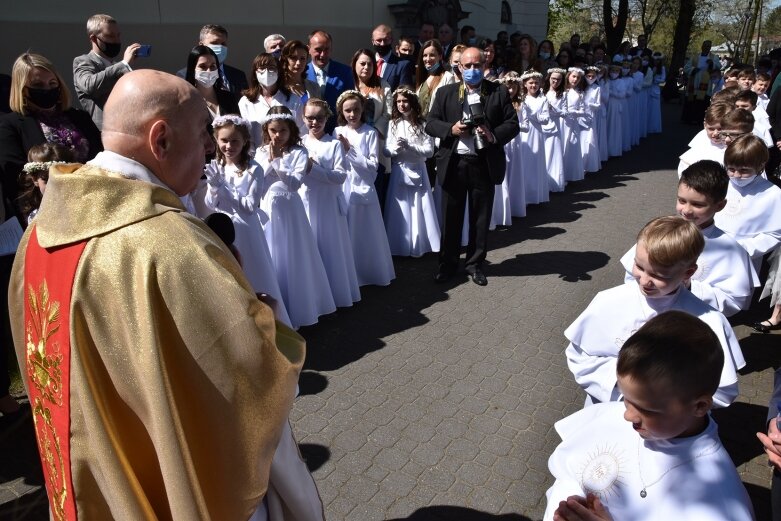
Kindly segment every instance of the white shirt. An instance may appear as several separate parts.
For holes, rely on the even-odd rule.
[[[667,310],[678,310],[686,312],[701,319],[716,333],[724,352],[725,361],[718,389],[714,396],[714,405],[725,407],[734,401],[738,394],[737,371],[746,364],[740,347],[732,329],[724,315],[707,305],[682,286],[678,291],[664,297],[646,298],[636,283],[621,285],[598,293],[577,319],[565,330],[564,335],[571,342],[565,351],[569,368],[579,385],[597,402],[617,401],[621,398],[617,387],[616,368],[618,353],[626,340],[651,318]]]
[[[650,521],[690,520],[695,521],[750,521],[754,519],[751,503],[733,463],[720,441],[716,424],[709,416],[706,430],[695,436],[655,441],[644,441],[623,416],[625,408],[621,402],[595,405],[577,412],[557,422],[555,428],[562,440],[549,459],[548,466],[556,481],[546,494],[547,504],[544,520],[550,521],[560,502],[572,494],[585,497],[587,488],[600,496],[602,502],[615,520]],[[639,492],[644,489],[647,495],[644,499]]]
[[[469,133],[465,133],[460,136],[456,150],[456,154],[467,155],[477,155],[475,144],[474,129]],[[479,87],[473,91],[469,92],[469,87],[465,87],[466,94],[464,97],[462,114],[464,119],[472,116],[469,107],[472,104],[480,103]]]
[[[713,224],[701,230],[705,240],[705,247],[697,262],[697,270],[692,277],[690,291],[704,302],[729,317],[750,306],[754,288],[761,284],[748,254],[734,239]],[[625,282],[629,284],[637,284],[631,272],[634,264],[636,244],[620,260],[626,271]]]

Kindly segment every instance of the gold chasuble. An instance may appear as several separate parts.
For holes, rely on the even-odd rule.
[[[304,356],[304,340],[293,331],[275,322],[270,308],[258,301],[232,255],[201,221],[185,212],[177,196],[165,188],[90,166],[68,165],[52,169],[40,213],[24,235],[16,256],[8,297],[15,345],[31,403],[53,519],[214,520],[247,520],[267,491],[270,464],[284,423],[287,419]]]

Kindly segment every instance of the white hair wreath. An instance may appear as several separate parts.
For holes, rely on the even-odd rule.
[[[578,67],[572,67],[568,68],[567,72],[571,73],[575,72],[581,75],[584,75],[585,73],[583,69]]]
[[[66,164],[66,161],[49,161],[47,162],[29,162],[24,165],[23,171],[28,174],[39,171],[48,171],[51,166],[62,164]]]
[[[339,96],[337,99],[337,105],[341,104],[344,99],[350,96],[357,95],[362,100],[366,99],[363,96],[358,90],[352,89],[345,91],[341,94]]]
[[[520,76],[520,81],[524,82],[529,79],[533,78],[542,79],[543,75],[539,72],[534,70],[530,70],[525,72]]]
[[[266,114],[260,121],[260,125],[264,126],[271,121],[278,120],[287,120],[294,121],[294,115],[287,113],[276,113],[274,114]]]
[[[228,114],[215,117],[212,123],[212,128],[218,128],[223,126],[229,123],[235,126],[244,126],[247,130],[251,132],[251,123],[247,120],[237,115],[233,114]]]

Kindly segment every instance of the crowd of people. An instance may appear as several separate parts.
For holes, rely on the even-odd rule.
[[[510,226],[532,204],[539,204],[661,130],[661,86],[666,80],[664,56],[647,48],[647,39],[623,43],[611,58],[597,37],[582,45],[577,34],[556,51],[551,41],[501,31],[495,40],[477,37],[474,26],[463,26],[455,43],[453,27],[423,23],[417,38],[393,39],[391,26],[374,27],[369,47],[356,50],[349,65],[331,59],[332,36],[316,29],[305,42],[271,33],[245,73],[228,65],[228,31],[219,25],[204,25],[178,78],[160,71],[133,70],[144,46],[134,43],[122,50],[117,20],[97,14],[86,22],[91,51],[73,60],[74,86],[81,109],[72,108],[68,88],[50,60],[28,51],[17,58],[10,79],[9,113],[0,118],[0,164],[5,216],[20,216],[28,228],[17,255],[10,288],[11,321],[20,363],[39,368],[23,374],[44,442],[75,437],[72,446],[56,444],[59,458],[45,459],[47,479],[66,473],[52,513],[66,517],[77,510],[140,512],[156,507],[186,517],[275,519],[292,510],[302,519],[323,518],[318,492],[296,449],[287,418],[303,356],[303,340],[293,331],[360,300],[362,285],[388,286],[395,277],[393,257],[439,253],[435,282],[446,282],[459,271],[462,246],[466,246],[465,270],[476,285],[484,286],[489,229]],[[675,214],[648,222],[623,260],[627,283],[600,293],[565,332],[567,364],[587,396],[585,409],[556,424],[563,441],[549,460],[555,483],[548,493],[547,519],[752,519],[750,502],[708,416],[711,407],[727,407],[737,398],[737,371],[746,364],[727,317],[747,308],[757,287],[761,262],[770,254],[770,275],[765,286],[774,310],[769,319],[753,325],[760,333],[780,328],[781,191],[768,178],[773,116],[760,103],[770,80],[745,68],[717,92],[687,98],[686,117],[702,118],[704,128],[681,157]],[[774,421],[760,437],[774,463],[781,467],[781,436]],[[101,475],[101,487],[74,498],[74,489]],[[97,444],[121,449],[85,453],[84,432]],[[210,439],[205,421],[221,421],[223,440]],[[79,410],[69,410],[62,389],[80,398]],[[149,388],[168,398],[147,403]],[[4,396],[2,413],[19,405]],[[702,67],[699,63],[689,71],[694,83]],[[204,383],[192,394],[189,379]],[[222,478],[197,480],[214,471]],[[134,447],[133,433],[147,441]],[[67,205],[73,197],[91,204]]]

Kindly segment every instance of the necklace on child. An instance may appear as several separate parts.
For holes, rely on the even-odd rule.
[[[639,437],[637,450],[638,462],[638,476],[642,485],[642,488],[639,494],[641,498],[647,498],[647,489],[661,481],[668,473],[677,468],[690,463],[698,458],[710,455],[717,451],[720,442],[717,440],[712,444],[701,451],[694,456],[665,470],[657,479],[650,483],[646,484],[642,476],[642,472],[640,458],[640,450],[643,443],[643,439]]]
[[[238,178],[241,178],[244,174],[244,169],[241,168],[237,166],[235,166],[234,169],[235,169],[235,173]]]

